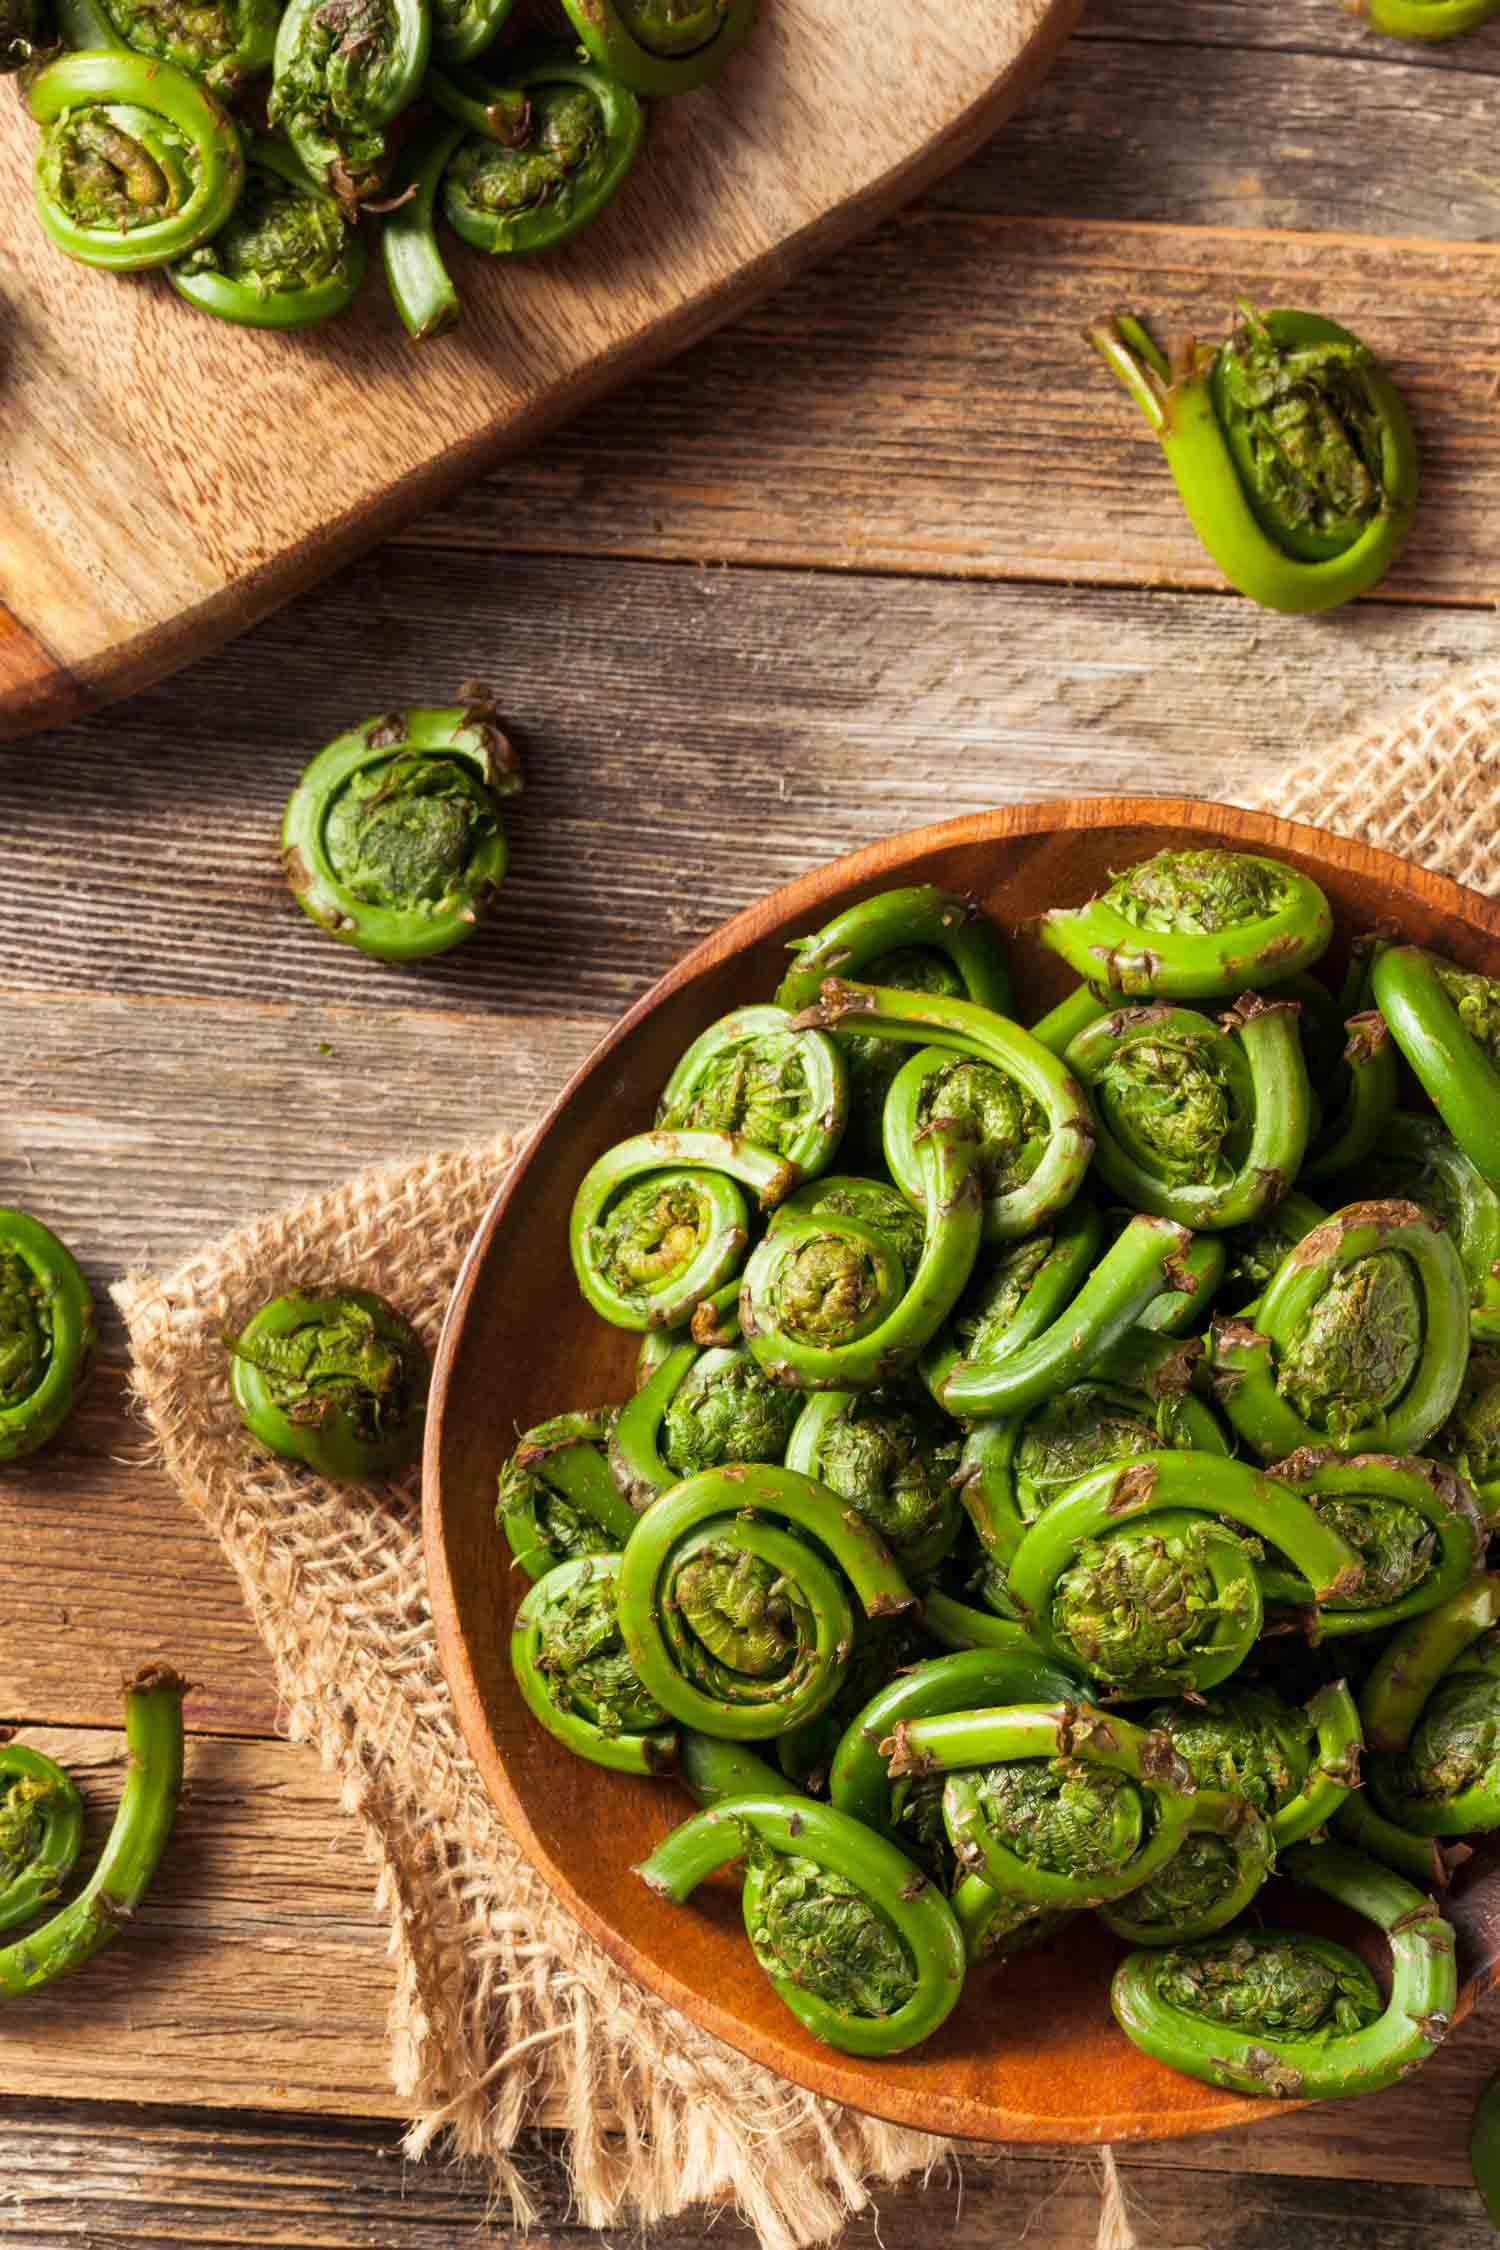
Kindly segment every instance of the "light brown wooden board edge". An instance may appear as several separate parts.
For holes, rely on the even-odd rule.
[[[521,1147],[474,1236],[456,1281],[435,1355],[422,1467],[424,1553],[440,1662],[464,1736],[491,1799],[529,1860],[567,1911],[623,1971],[729,2045],[811,2091],[895,2123],[966,2141],[1092,2145],[1177,2139],[1273,2121],[1311,2106],[1296,2100],[1274,2105],[1201,2086],[1194,2104],[1164,2115],[1149,2107],[1125,2108],[1108,2117],[1033,2115],[929,2091],[919,2097],[895,2086],[871,2100],[871,2076],[835,2050],[790,2051],[766,2040],[729,2007],[649,1957],[591,1906],[543,1843],[512,1780],[465,1639],[445,1528],[442,1476],[447,1424],[455,1415],[455,1373],[470,1302],[509,1203],[575,1094],[666,999],[792,916],[821,924],[836,903],[877,889],[916,855],[980,840],[1001,843],[1059,831],[1152,825],[1168,830],[1192,829],[1239,848],[1305,853],[1413,890],[1441,914],[1500,940],[1500,906],[1468,888],[1376,847],[1265,812],[1184,797],[1101,796],[1050,800],[970,814],[875,842],[783,886],[735,915],[691,950],[630,1009],[573,1076]],[[1461,1984],[1455,2024],[1499,1983],[1500,1876],[1492,1871],[1450,1914],[1456,1927]]]
[[[1031,42],[980,98],[921,151],[748,265],[730,281],[672,312],[629,346],[607,354],[503,426],[482,432],[391,487],[378,501],[352,511],[175,619],[122,642],[88,665],[65,670],[20,619],[0,610],[0,744],[48,729],[144,688],[210,652],[438,504],[508,454],[524,450],[569,417],[753,308],[808,266],[868,230],[964,161],[1009,117],[1050,66],[1076,24],[1084,0],[1056,0]],[[25,636],[24,660],[8,657],[8,639]]]

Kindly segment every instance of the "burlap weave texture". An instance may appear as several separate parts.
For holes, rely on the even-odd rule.
[[[413,2116],[408,2146],[420,2153],[445,2126],[459,2152],[488,2159],[511,2213],[525,2220],[531,2201],[513,2152],[529,2124],[567,2122],[578,2215],[599,2227],[627,2215],[649,2222],[700,2201],[736,2205],[772,2250],[792,2250],[835,2234],[875,2187],[935,2161],[945,2144],[864,2118],[798,2090],[736,2055],[624,1977],[550,1898],[491,1807],[465,1750],[439,1669],[421,1559],[415,1479],[378,1497],[338,1488],[260,1455],[243,1433],[229,1393],[223,1342],[268,1296],[323,1280],[378,1289],[403,1307],[432,1344],[465,1247],[510,1159],[503,1139],[376,1173],[242,1227],[163,1278],[130,1276],[116,1292],[134,1350],[136,1390],[175,1483],[217,1535],[271,1655],[291,1739],[315,1744],[367,1836],[397,1976],[390,2020],[392,2078]],[[1500,892],[1493,842],[1500,791],[1500,670],[1454,689],[1338,748],[1311,753],[1262,798],[1270,809],[1393,849],[1489,892]]]

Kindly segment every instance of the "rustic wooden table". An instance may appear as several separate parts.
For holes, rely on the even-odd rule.
[[[1028,111],[937,195],[734,330],[597,412],[216,659],[90,724],[1,753],[0,982],[4,987],[0,1199],[30,1205],[77,1246],[100,1290],[126,1265],[167,1262],[252,1208],[332,1181],[356,1165],[531,1119],[617,1012],[691,940],[769,886],[852,844],[966,808],[1080,788],[1238,793],[1377,708],[1415,695],[1493,653],[1500,558],[1500,253],[1481,247],[1499,220],[1500,31],[1430,54],[1375,42],[1324,0],[1091,0],[1083,28]],[[162,1648],[204,1685],[191,1703],[193,1784],[168,1872],[135,1933],[45,2018],[13,2010],[0,2033],[0,2239],[32,2245],[263,2244],[443,2250],[486,2219],[484,2179],[400,2161],[382,2037],[388,1977],[359,1844],[310,1754],[281,1740],[268,1665],[217,1551],[150,1466],[123,1409],[122,1336],[106,1314],[102,1374],[65,1441],[3,1486],[7,1565],[0,1708],[109,1789],[123,1668]],[[1277,621],[1214,593],[1151,449],[1076,338],[1085,314],[1121,299],[1216,323],[1235,289],[1317,302],[1387,349],[1414,398],[1432,476],[1413,553],[1383,597],[1331,622]],[[399,973],[332,946],[291,908],[274,857],[280,805],[308,753],[356,714],[446,696],[473,673],[493,681],[530,769],[501,917],[461,959]],[[1258,2250],[1490,2241],[1464,2172],[1466,2115],[1500,2042],[1492,2008],[1407,2089],[1226,2138],[1143,2149],[1125,2160],[1144,2242]],[[1076,2250],[1098,2224],[1094,2166],[1076,2151],[973,2156],[929,2189],[886,2198],[883,2240]],[[554,2154],[539,2141],[534,2164],[547,2244],[577,2241]],[[696,2217],[652,2239],[697,2241]]]

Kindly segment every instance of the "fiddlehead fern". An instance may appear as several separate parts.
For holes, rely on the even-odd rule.
[[[1059,1497],[1027,1532],[1010,1567],[1010,1593],[1041,1644],[1088,1673],[1102,1693],[1122,1700],[1148,1694],[1208,1690],[1236,1671],[1260,1633],[1263,1605],[1255,1565],[1264,1541],[1288,1558],[1322,1604],[1344,1598],[1361,1583],[1362,1565],[1358,1552],[1294,1491],[1235,1460],[1190,1452],[1162,1452],[1094,1472]]]
[[[389,168],[387,128],[417,95],[428,67],[433,26],[427,0],[291,0],[280,20],[275,43],[273,86],[266,113],[273,125],[281,126],[311,176],[347,207],[367,202],[380,192]]]
[[[237,205],[245,177],[240,135],[232,119],[203,85],[176,66],[121,51],[63,54],[40,70],[26,89],[31,116],[43,127],[36,160],[36,201],[42,228],[57,247],[80,263],[122,271],[166,265],[216,234]]]
[[[198,309],[239,325],[283,330],[318,325],[345,309],[359,290],[367,263],[364,240],[348,225],[337,204],[304,173],[292,151],[273,141],[259,138],[249,148],[244,191],[233,213],[213,238],[169,267],[167,276],[177,293]]]
[[[327,932],[382,960],[411,961],[445,951],[473,935],[481,916],[491,910],[508,864],[501,801],[523,787],[519,766],[485,690],[470,683],[461,707],[394,712],[367,721],[330,742],[308,766],[287,804],[282,833],[282,860],[289,884],[305,912]]]
[[[595,1162],[577,1192],[570,1223],[570,1253],[580,1290],[593,1309],[614,1325],[637,1331],[680,1328],[690,1321],[698,1304],[720,1290],[740,1266],[749,1237],[749,1215],[740,1183],[753,1189],[763,1209],[775,1206],[798,1180],[795,1168],[765,1150],[720,1133],[651,1132],[620,1143]]]
[[[1273,1857],[1268,1825],[1246,1802],[1199,1788],[1166,1739],[1085,1704],[1067,1701],[1053,1708],[1030,1703],[899,1722],[883,1746],[890,1779],[944,1773],[943,1819],[960,1864],[1003,1897],[1037,1908],[1102,1908],[1160,1879],[1190,1839],[1211,1837],[1226,1844],[1228,1881],[1205,1884],[1192,1922],[1203,1930],[1219,1928],[1243,1908],[1268,1875]]]
[[[85,1886],[47,1921],[0,1949],[0,1995],[14,1999],[84,1965],[125,1927],[147,1889],[171,1833],[183,1771],[182,1700],[188,1689],[182,1679],[165,1667],[151,1667],[126,1685],[125,1726],[128,1761],[124,1788],[108,1838]]]
[[[738,1859],[746,1862],[743,1904],[746,1930],[757,1958],[784,2003],[814,2037],[846,2053],[876,2056],[903,2052],[930,2036],[949,2015],[961,1992],[966,1964],[962,1937],[947,1900],[891,1841],[826,1805],[776,1796],[748,1795],[722,1800],[668,1836],[636,1871],[657,1895],[683,1904],[703,1880]]]
[[[1104,1227],[1095,1206],[1079,1197],[1050,1225],[1005,1246],[978,1266],[949,1319],[921,1356],[921,1374],[936,1402],[943,1404],[943,1387],[958,1361],[991,1361],[1018,1350],[1046,1331],[1072,1302],[1096,1262]]]
[[[700,1350],[695,1343],[677,1346],[620,1411],[611,1433],[609,1455],[613,1478],[633,1507],[641,1508],[681,1478],[736,1462],[781,1463],[802,1404],[799,1395],[772,1381],[741,1345]]]
[[[756,0],[562,0],[576,33],[601,71],[641,96],[667,97],[693,90],[712,80],[749,33],[754,20]]]
[[[780,1214],[746,1265],[740,1308],[741,1329],[754,1356],[775,1380],[806,1390],[857,1390],[890,1381],[911,1365],[946,1319],[970,1278],[983,1224],[977,1146],[967,1128],[939,1119],[921,1144],[926,1220],[921,1259],[908,1271],[891,1236],[866,1220],[828,1210]]]
[[[1491,1349],[1472,1352],[1467,1364],[1457,1402],[1446,1423],[1431,1442],[1430,1451],[1453,1466],[1472,1487],[1492,1529],[1500,1519],[1500,1351]]]
[[[990,1197],[984,1217],[989,1239],[1013,1239],[1032,1232],[1068,1206],[1080,1189],[1094,1145],[1094,1122],[1086,1095],[1056,1056],[1007,1019],[969,1002],[828,979],[816,1007],[805,1011],[798,1022],[834,1028],[851,1023],[867,1036],[919,1047],[935,1047],[978,1063],[1013,1088],[1026,1139],[1040,1142],[1039,1152],[1028,1151],[1019,1183]],[[935,1124],[941,1115],[940,1104],[932,1111]]]
[[[1500,1575],[1478,1577],[1439,1607],[1405,1624],[1388,1642],[1369,1673],[1361,1694],[1361,1712],[1371,1753],[1366,1781],[1377,1809],[1410,1835],[1455,1836],[1500,1828],[1500,1633]]]
[[[1228,1256],[1224,1277],[1225,1292],[1232,1304],[1249,1297],[1238,1317],[1249,1321],[1263,1292],[1293,1248],[1328,1219],[1328,1211],[1308,1197],[1294,1190],[1270,1211],[1244,1227],[1230,1230],[1224,1238]]]
[[[1081,907],[1052,909],[1039,919],[1040,939],[1096,988],[1124,997],[1184,1001],[1222,999],[1276,985],[1323,956],[1333,934],[1333,917],[1327,898],[1315,881],[1281,861],[1197,846],[1164,850],[1120,873],[1096,899]]]
[[[436,200],[450,161],[464,137],[462,127],[437,116],[404,141],[391,172],[389,186],[390,209],[383,219],[380,238],[383,266],[390,297],[409,336],[419,343],[450,331],[462,319],[462,301],[441,254],[436,231]]]
[[[1363,14],[1375,31],[1407,40],[1425,42],[1442,41],[1465,34],[1491,19],[1500,7],[1500,0],[1360,0],[1358,12]]]
[[[1166,1219],[1140,1215],[1131,1220],[1072,1300],[1047,1327],[1018,1349],[1008,1349],[1002,1333],[997,1357],[956,1360],[939,1388],[940,1403],[962,1419],[984,1419],[1022,1414],[1098,1371],[1159,1296],[1185,1287],[1190,1295],[1197,1282],[1185,1266],[1191,1239],[1186,1230]]]
[[[83,1801],[69,1776],[46,1755],[18,1743],[0,1744],[0,1932],[27,1921],[58,1896],[79,1855],[83,1838]]]
[[[619,1616],[626,1647],[646,1689],[671,1716],[706,1733],[748,1741],[774,1739],[827,1707],[841,1686],[849,1665],[854,1627],[846,1580],[870,1617],[895,1615],[913,1606],[914,1597],[880,1538],[825,1488],[782,1467],[740,1465],[691,1477],[663,1495],[639,1518],[624,1551],[619,1580]]]
[[[400,1471],[418,1457],[424,1429],[430,1363],[420,1337],[400,1313],[377,1294],[353,1290],[324,1295],[293,1293],[269,1301],[230,1342],[232,1392],[246,1429],[269,1450],[332,1479],[358,1482]]]
[[[1269,1821],[1277,1850],[1317,1834],[1359,1788],[1363,1737],[1357,1704],[1342,1680],[1319,1688],[1304,1707],[1291,1704],[1265,1683],[1237,1683],[1193,1703],[1179,1702],[1154,1707],[1143,1723],[1167,1736],[1201,1788],[1221,1790],[1244,1800]]]
[[[1211,1942],[1131,1954],[1116,1973],[1111,1997],[1117,2022],[1137,2046],[1180,2072],[1240,2093],[1280,2098],[1326,2099],[1377,2091],[1430,2055],[1446,2034],[1457,1999],[1452,1928],[1427,1899],[1402,1878],[1336,1843],[1296,1845],[1282,1857],[1281,1871],[1371,1921],[1390,1941],[1392,1995],[1383,2010],[1374,1982],[1356,1955],[1325,1939],[1271,1930],[1232,1933]]]
[[[1376,1149],[1388,1146],[1391,1129],[1402,1122],[1395,1113],[1400,1084],[1397,1053],[1384,1020],[1376,1011],[1366,1011],[1350,1016],[1344,1026],[1345,1039],[1338,1071],[1322,1092],[1324,1115],[1303,1163],[1301,1178],[1315,1183],[1339,1177],[1366,1160]]]
[[[773,1005],[738,1009],[699,1035],[678,1063],[661,1095],[655,1124],[659,1130],[717,1131],[735,1135],[790,1161],[806,1179],[827,1170],[843,1133],[847,1112],[847,1081],[842,1055],[826,1033],[793,1028],[792,1014]]]
[[[273,0],[55,0],[59,28],[68,46],[95,50],[119,45],[146,56],[164,60],[202,81],[212,92],[229,98],[248,80],[271,67],[280,10]]]
[[[844,1499],[880,1533],[904,1571],[915,1576],[931,1571],[954,1546],[962,1517],[953,1485],[963,1444],[960,1432],[921,1393],[877,1390],[865,1393],[824,1392],[807,1401],[791,1433],[785,1455],[786,1466],[821,1483]]]
[[[1288,1255],[1255,1309],[1253,1326],[1242,1319],[1214,1323],[1212,1351],[1219,1401],[1241,1436],[1269,1461],[1328,1445],[1343,1453],[1415,1453],[1441,1427],[1457,1400],[1466,1361],[1469,1329],[1468,1285],[1456,1248],[1438,1220],[1415,1204],[1395,1201],[1351,1204],[1302,1239]]]
[[[1130,1205],[1195,1229],[1217,1230],[1253,1222],[1282,1199],[1302,1164],[1312,1125],[1311,1092],[1298,1034],[1296,1005],[1261,1001],[1249,993],[1216,1026],[1191,1009],[1160,1006],[1122,1011],[1093,1025],[1072,1043],[1065,1059],[1092,1095],[1099,1123],[1095,1160],[1108,1185]]]
[[[848,1668],[834,1698],[817,1714],[782,1736],[777,1746],[777,1761],[782,1774],[813,1795],[826,1795],[830,1762],[852,1718],[888,1683],[934,1656],[937,1646],[914,1609],[892,1616],[866,1617],[856,1613]]]
[[[67,1247],[41,1222],[19,1210],[0,1208],[0,1463],[31,1454],[49,1442],[67,1418],[90,1367],[94,1345],[94,1311],[88,1285]]]
[[[1500,982],[1463,969],[1415,946],[1388,946],[1376,951],[1370,976],[1374,998],[1399,1048],[1466,1156],[1492,1188],[1500,1189]]]
[[[634,1513],[611,1474],[606,1451],[615,1417],[612,1412],[561,1414],[525,1432],[500,1475],[496,1518],[506,1537],[515,1565],[534,1581],[564,1562],[621,1549],[634,1526]]]
[[[1478,1171],[1453,1138],[1435,1119],[1402,1112],[1392,1115],[1382,1132],[1378,1156],[1360,1172],[1364,1198],[1396,1197],[1419,1204],[1441,1220],[1457,1246],[1470,1286],[1470,1322],[1472,1337],[1483,1342],[1500,1341],[1500,1195]]]
[[[1242,327],[1217,350],[1179,336],[1164,354],[1139,320],[1123,315],[1097,321],[1087,334],[1140,409],[1162,446],[1193,527],[1222,574],[1240,591],[1273,611],[1324,611],[1369,590],[1383,578],[1402,548],[1415,511],[1419,479],[1416,449],[1403,403],[1390,379],[1361,342],[1338,324],[1298,311],[1256,312],[1246,305]]]
[[[1275,1479],[1302,1495],[1359,1554],[1364,1568],[1359,1586],[1319,1611],[1318,1628],[1321,1635],[1382,1630],[1440,1605],[1466,1584],[1483,1559],[1488,1529],[1473,1492],[1465,1481],[1428,1459],[1382,1455],[1347,1456],[1326,1450],[1294,1454],[1275,1466]],[[1307,1602],[1311,1589],[1294,1585],[1266,1589],[1269,1600]]]
[[[500,82],[483,79],[454,63],[429,78],[433,100],[470,130],[446,169],[443,211],[461,239],[495,257],[526,254],[553,248],[591,223],[620,190],[640,155],[646,127],[643,106],[632,91],[567,48],[506,56]]]
[[[531,1588],[515,1617],[511,1640],[512,1667],[525,1701],[542,1725],[580,1758],[614,1770],[653,1775],[672,1771],[677,1751],[677,1735],[635,1674],[619,1630],[615,1605],[620,1556],[592,1554],[559,1564]]]
[[[1010,1012],[1011,986],[1003,948],[991,925],[971,902],[927,885],[885,892],[840,913],[815,936],[793,942],[794,963],[777,990],[777,1003],[797,1011],[817,1005],[825,978],[854,976],[877,986],[963,998],[1002,1015]],[[836,1034],[850,1071],[850,1125],[854,1139],[873,1155],[881,1149],[883,1112],[887,1091],[903,1060],[898,1045],[848,1030]]]
[[[471,61],[491,46],[512,12],[514,0],[433,0],[433,52],[435,61],[441,64],[459,64]]]

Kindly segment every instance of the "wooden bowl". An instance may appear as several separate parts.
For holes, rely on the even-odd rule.
[[[822,2048],[782,2008],[747,1948],[733,1886],[707,1885],[685,1909],[656,1899],[630,1870],[691,1807],[675,1787],[616,1775],[574,1759],[531,1719],[513,1683],[507,1652],[512,1616],[525,1589],[494,1524],[496,1475],[521,1430],[556,1412],[629,1396],[637,1339],[601,1323],[578,1297],[566,1248],[569,1207],[586,1167],[612,1143],[651,1124],[656,1093],[691,1038],[730,1007],[771,996],[786,963],[786,944],[852,901],[891,886],[928,881],[976,898],[1012,938],[1018,988],[1030,1020],[1074,981],[1025,927],[1044,907],[1086,900],[1117,870],[1162,847],[1213,842],[1269,851],[1316,876],[1334,903],[1340,942],[1382,919],[1466,964],[1500,975],[1500,909],[1446,879],[1312,828],[1225,806],[1172,799],[1102,798],[1041,803],[968,816],[874,845],[795,882],[734,918],[695,949],[636,1005],[578,1073],[520,1154],[477,1234],[454,1293],[438,1352],[424,1466],[424,1533],[440,1654],[465,1736],[492,1798],[551,1890],[622,1967],[726,2042],[808,2088],[901,2124],[975,2139],[1069,2141],[1169,2137],[1267,2116],[1270,2108],[1199,2084],[1144,2057],[1112,2025],[1107,1990],[1118,1946],[1090,1916],[1076,1917],[1062,1942],[974,1972],[958,2009],[937,2037],[906,2057],[864,2062]],[[1457,1923],[1465,2007],[1494,1982],[1500,1941],[1500,1852],[1479,1853],[1448,1900]]]

